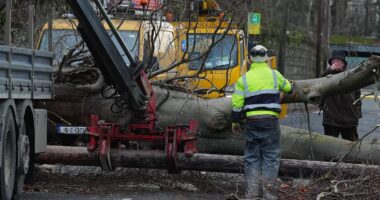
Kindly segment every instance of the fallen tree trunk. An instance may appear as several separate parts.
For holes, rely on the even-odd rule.
[[[201,135],[199,138],[198,147],[201,153],[214,153],[219,154],[242,155],[244,144],[244,140],[243,136],[237,137],[232,135],[230,129],[231,124],[230,117],[231,107],[230,98],[227,97],[223,98],[206,100],[186,93],[155,87],[159,104],[161,105],[158,113],[159,119],[157,123],[158,127],[162,127],[175,124],[187,124],[190,119],[197,119],[200,124],[200,129]],[[51,101],[43,101],[36,107],[42,107],[60,115],[60,116],[73,124],[86,124],[90,114],[98,114],[104,120],[124,124],[128,122],[130,117],[128,113],[113,113],[109,111],[110,107],[113,103],[113,99],[102,99],[99,93],[100,87],[96,80],[96,87],[75,87],[74,85],[60,84],[56,85],[56,92],[58,99]],[[317,102],[322,95],[329,95],[356,89],[372,83],[376,80],[380,63],[380,57],[373,56],[357,68],[347,72],[342,73],[325,78],[296,81],[294,91],[291,95],[285,97],[283,101],[290,102],[302,101],[307,102]],[[312,134],[311,141],[309,134],[302,130],[296,129],[290,129],[282,127],[283,147],[283,158],[289,158],[323,160],[329,160],[340,157],[348,152],[352,143],[335,138],[316,134]],[[364,142],[347,156],[347,161],[370,162],[376,164],[380,164],[380,155],[375,153],[380,150],[379,142]]]
[[[207,171],[222,172],[243,173],[243,156],[221,155],[197,153],[188,159],[183,153],[177,153],[177,165],[179,170],[190,170]],[[380,170],[379,166],[357,164],[341,163],[338,165],[332,162],[325,162],[300,160],[282,159],[280,169],[280,173],[295,175],[299,175],[302,173],[318,172],[323,173],[335,168],[346,175],[357,175],[369,170]],[[49,146],[46,152],[39,154],[36,159],[37,163],[42,164],[60,164],[69,165],[92,166],[99,166],[98,160],[95,153],[90,153],[83,147],[73,147]],[[155,168],[166,169],[166,164],[165,153],[162,151],[144,151],[122,150],[113,150],[111,153],[111,160],[115,168],[116,167],[151,168]]]
[[[380,165],[380,144],[378,140],[364,141],[361,142],[353,148],[354,142],[320,134],[315,132],[310,133],[306,130],[288,127],[286,126],[281,126],[282,144],[282,157],[285,158],[307,160],[330,161],[335,161],[344,156],[345,156],[344,162],[355,162],[375,164]],[[218,154],[239,155],[243,155],[245,142],[243,134],[239,136],[232,135],[229,131],[225,131],[232,137],[215,139],[216,138],[208,138],[202,137],[198,138],[198,145],[199,152],[205,153]],[[223,134],[228,134],[226,133],[220,133]]]
[[[56,99],[51,101],[40,101],[36,106],[45,108],[60,115],[68,120],[77,123],[84,124],[90,114],[100,114],[104,120],[118,119],[128,114],[127,112],[117,114],[110,112],[110,107],[114,103],[112,99],[103,99],[100,94],[102,88],[103,78],[99,70],[93,70],[91,67],[91,74],[95,73],[99,73],[97,76],[93,75],[90,77],[98,77],[97,80],[93,80],[88,84],[83,84],[57,83],[55,86]],[[221,130],[225,128],[230,124],[229,115],[231,111],[231,107],[230,98],[222,98],[205,100],[193,95],[187,93],[163,89],[165,88],[155,87],[159,103],[164,105],[159,109],[159,123],[182,123],[183,119],[187,121],[191,118],[201,117],[202,128],[209,128],[213,130]],[[356,68],[348,71],[322,78],[294,81],[294,86],[293,93],[288,95],[284,95],[283,103],[299,102],[318,103],[322,96],[327,96],[356,90],[376,82],[379,76],[380,56],[372,56],[366,61],[362,63]],[[89,79],[89,77],[83,78],[85,72],[76,70],[75,73],[65,72],[70,76],[70,80],[75,80],[80,83],[77,79]],[[380,83],[376,85],[380,90]]]
[[[320,78],[303,80],[295,80],[295,89],[291,95],[284,95],[283,102],[288,103],[300,102],[319,103],[322,96],[329,96],[353,91],[359,89],[377,82],[377,89],[380,90],[379,79],[378,81],[380,66],[380,56],[372,56],[366,61],[361,63],[355,68],[341,73]]]

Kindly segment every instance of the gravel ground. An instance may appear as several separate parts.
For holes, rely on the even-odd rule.
[[[236,200],[243,196],[244,178],[242,174],[183,171],[179,174],[168,174],[166,170],[148,169],[141,169],[119,168],[111,172],[102,172],[99,167],[81,167],[50,165],[43,165],[38,167],[34,185],[25,185],[25,193],[21,194],[18,199],[25,200],[45,200],[56,199],[61,200],[74,199],[83,200],[87,199],[118,200],[155,200],[178,199],[182,200],[209,199],[223,199]],[[380,195],[380,175],[379,171],[368,172],[364,171],[361,175],[353,177],[339,173],[339,169],[334,169],[330,175],[314,173],[310,178],[292,178],[282,177],[271,191],[281,199],[291,200],[322,199],[379,199]]]
[[[243,174],[237,174],[215,173],[206,172],[184,171],[179,174],[168,174],[166,170],[146,169],[135,169],[119,168],[111,172],[102,172],[100,167],[83,167],[43,165],[38,167],[34,185],[26,185],[25,188],[26,193],[21,195],[21,199],[126,199],[221,199],[225,199],[232,194],[236,194],[242,197],[243,179]]]

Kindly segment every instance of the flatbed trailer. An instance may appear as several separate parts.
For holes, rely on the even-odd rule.
[[[35,155],[46,150],[47,120],[47,111],[43,109],[35,109],[33,106],[33,100],[53,99],[54,87],[52,75],[53,68],[52,63],[54,55],[50,52],[34,51],[30,49],[19,48],[0,45],[0,162],[0,188],[1,194],[0,199],[4,200],[11,199],[13,195],[22,189],[25,177],[31,174]]]
[[[53,53],[44,51],[36,51],[31,48],[19,48],[11,46],[11,20],[12,0],[7,0],[6,2],[5,45],[0,45],[0,200],[6,200],[11,199],[18,193],[22,191],[25,180],[30,178],[33,173],[34,160],[36,155],[46,150],[47,120],[47,111],[43,109],[35,109],[33,106],[33,100],[45,100],[52,99],[54,94],[53,71]],[[31,13],[34,9],[29,9]],[[29,23],[30,27],[34,26]]]

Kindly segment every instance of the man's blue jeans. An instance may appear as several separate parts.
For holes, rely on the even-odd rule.
[[[278,120],[277,118],[269,119],[260,119],[256,121],[247,120],[246,129],[246,142],[244,155],[245,165],[245,175],[247,187],[246,193],[247,197],[253,197],[258,195],[260,182],[262,179],[266,183],[270,183],[275,181],[277,177],[280,163],[281,155],[281,135]]]

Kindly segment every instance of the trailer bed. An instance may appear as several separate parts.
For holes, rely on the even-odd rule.
[[[12,47],[0,45],[0,99],[52,99],[54,94],[53,69],[53,53],[44,51],[38,51],[29,49]]]

